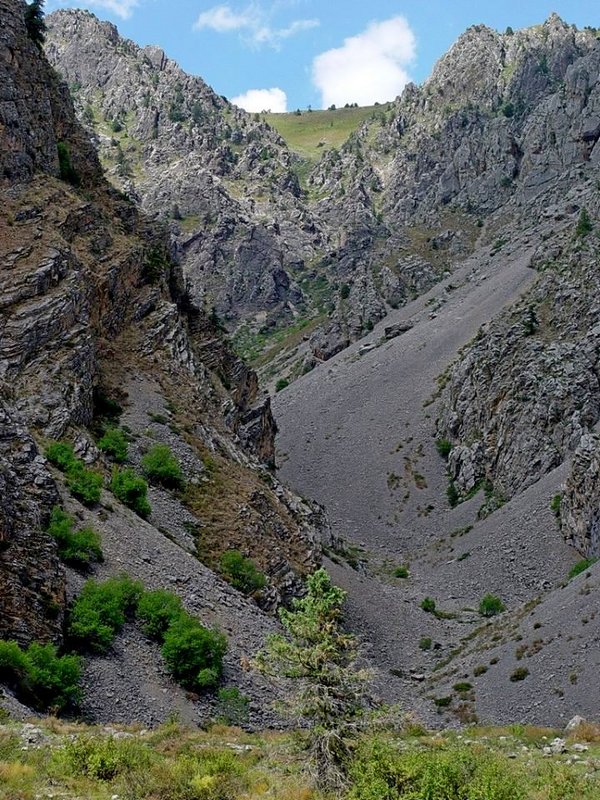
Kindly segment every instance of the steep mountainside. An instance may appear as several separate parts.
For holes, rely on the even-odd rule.
[[[300,190],[293,168],[293,157],[277,133],[214,93],[200,78],[187,75],[157,47],[140,48],[119,36],[115,27],[84,11],[60,11],[50,16],[47,55],[69,84],[83,122],[93,130],[110,180],[141,201],[144,209],[168,221],[178,240],[184,269],[196,302],[210,310],[212,306],[228,324],[260,314],[263,322],[269,317],[290,319],[305,306],[305,299],[293,276],[294,268],[312,257],[321,238],[308,212],[298,199]]]
[[[178,240],[185,277],[197,304],[214,309],[234,336],[238,349],[256,362],[266,376],[296,377],[363,335],[390,310],[430,287],[452,264],[470,251],[477,233],[475,219],[453,211],[422,226],[397,226],[393,217],[385,220],[379,207],[383,183],[371,162],[354,147],[328,150],[312,175],[313,160],[289,150],[282,138],[257,115],[246,115],[213,93],[200,79],[185,74],[157,48],[140,48],[119,36],[115,27],[83,11],[59,11],[49,16],[48,57],[70,86],[81,122],[93,133],[112,183],[140,200],[144,208],[165,220]],[[429,247],[428,240],[439,235],[444,249],[448,227],[460,229],[451,248],[453,259],[442,259]],[[352,153],[352,164],[343,180],[335,166],[344,163]],[[373,132],[383,127],[381,113],[374,111]],[[333,185],[335,203],[324,200]]]
[[[170,585],[203,620],[218,625],[230,635],[227,674],[255,695],[262,685],[241,672],[240,661],[252,654],[274,623],[257,606],[210,570],[218,567],[220,554],[233,546],[253,558],[268,580],[259,603],[269,610],[298,590],[300,575],[313,568],[319,557],[319,512],[281,486],[271,471],[275,426],[267,398],[259,393],[256,376],[231,352],[218,329],[184,291],[181,270],[171,254],[169,239],[106,182],[88,136],[77,123],[69,96],[26,31],[21,0],[0,0],[0,66],[0,172],[4,205],[0,225],[2,312],[0,318],[0,636],[21,641],[63,641],[66,603],[81,588],[82,575],[60,563],[56,543],[45,531],[53,505],[63,504],[76,519],[88,521],[101,533],[104,561],[97,572],[104,577],[125,571],[152,587]],[[177,492],[156,486],[150,489],[151,512],[146,522],[104,490],[100,502],[87,509],[72,496],[64,475],[50,466],[42,454],[50,439],[72,442],[78,455],[108,482],[113,466],[95,443],[108,419],[128,433],[130,465],[139,470],[142,455],[157,442],[168,444],[183,468],[183,485]],[[174,701],[186,718],[195,719],[207,709],[190,701],[165,673],[157,650],[135,632],[127,630],[117,645],[118,658],[89,660],[86,669],[84,709],[104,719],[165,719]]]
[[[594,30],[577,31],[553,15],[543,26],[502,35],[482,27],[470,28],[442,60],[422,88],[408,87],[381,129],[370,122],[336,155],[325,156],[311,178],[324,188],[323,213],[335,214],[335,202],[347,202],[349,186],[357,202],[364,196],[359,175],[375,165],[383,187],[380,201],[383,217],[410,224],[453,210],[480,219],[481,233],[472,255],[426,295],[387,317],[362,346],[355,345],[281,393],[276,400],[283,476],[295,486],[324,503],[330,511],[334,535],[350,539],[332,567],[338,580],[349,588],[356,625],[371,642],[374,660],[384,666],[381,691],[392,697],[421,695],[464,722],[474,719],[560,722],[575,709],[586,716],[597,714],[597,618],[598,566],[581,562],[582,576],[567,580],[570,565],[598,554],[599,489],[597,424],[600,419],[598,268],[600,149],[600,43]],[[492,623],[477,611],[487,593],[500,597],[508,610]],[[456,228],[434,246],[443,262],[456,235]],[[332,197],[343,175],[345,198]],[[361,567],[358,574],[344,566],[344,558]]]

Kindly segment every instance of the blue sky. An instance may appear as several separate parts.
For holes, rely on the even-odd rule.
[[[467,27],[481,22],[499,30],[526,26],[542,22],[555,10],[570,24],[600,26],[600,0],[508,0],[480,2],[469,0],[343,0],[182,0],[47,0],[47,11],[66,6],[85,7],[116,23],[121,33],[140,44],[158,44],[187,71],[202,76],[216,91],[252,111],[271,107],[273,111],[357,102],[362,105],[392,99],[409,79],[419,83],[427,77],[436,61]]]

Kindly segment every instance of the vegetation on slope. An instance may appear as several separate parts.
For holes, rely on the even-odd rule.
[[[106,800],[115,796],[135,800],[225,800],[229,798],[287,800],[325,800],[332,796],[315,791],[306,772],[304,754],[297,746],[298,734],[274,732],[248,733],[215,725],[206,731],[186,728],[173,721],[150,732],[137,729],[104,729],[50,719],[36,722],[34,744],[29,743],[31,730],[13,722],[0,728],[0,797],[33,800],[38,797],[88,798]],[[593,766],[600,754],[600,744],[592,741],[585,756],[576,762],[569,752],[547,758],[541,749],[557,732],[521,726],[503,729],[470,729],[468,741],[456,732],[432,734],[407,724],[403,730],[364,737],[354,755],[351,788],[342,796],[356,800],[554,800],[588,800],[599,797],[600,780]],[[581,737],[567,739],[567,748]],[[592,729],[590,738],[597,738],[600,731]]]
[[[308,160],[317,161],[325,148],[339,148],[362,123],[376,112],[388,108],[384,106],[369,106],[363,107],[340,108],[335,110],[303,111],[299,114],[295,112],[282,114],[266,114],[262,117],[268,124],[275,128],[285,141],[289,148]]]

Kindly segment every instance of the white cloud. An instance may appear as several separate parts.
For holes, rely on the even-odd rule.
[[[200,14],[194,25],[194,29],[199,30],[206,29],[210,29],[220,33],[229,32],[247,27],[252,24],[252,19],[249,10],[237,14],[227,5],[216,6]]]
[[[313,82],[321,93],[323,107],[355,102],[364,105],[393,100],[410,80],[406,67],[410,64],[416,54],[416,39],[407,21],[402,15],[380,22],[371,22],[363,33],[345,39],[341,47],[324,52],[314,59],[312,67]]]
[[[248,43],[257,47],[266,44],[277,49],[281,46],[281,42],[299,33],[319,26],[319,19],[301,19],[295,20],[285,27],[274,27],[271,23],[271,16],[276,7],[269,12],[257,3],[253,3],[237,13],[228,5],[215,6],[200,14],[193,26],[195,30],[210,30],[220,33],[229,33],[238,31]]]
[[[273,113],[283,113],[287,111],[287,95],[282,89],[274,87],[269,89],[252,89],[238,96],[231,99],[232,103],[250,113],[266,111],[270,111]]]

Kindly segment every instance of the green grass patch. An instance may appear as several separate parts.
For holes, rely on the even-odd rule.
[[[295,113],[275,114],[262,115],[267,123],[277,130],[290,148],[304,158],[315,163],[326,149],[339,148],[362,123],[373,116],[374,112],[383,110],[386,106],[380,107],[370,106],[354,108],[341,108],[334,111],[328,110],[304,111],[299,115]]]
[[[592,567],[598,560],[597,556],[589,558],[583,559],[578,562],[569,570],[568,577],[569,580],[586,571]]]

